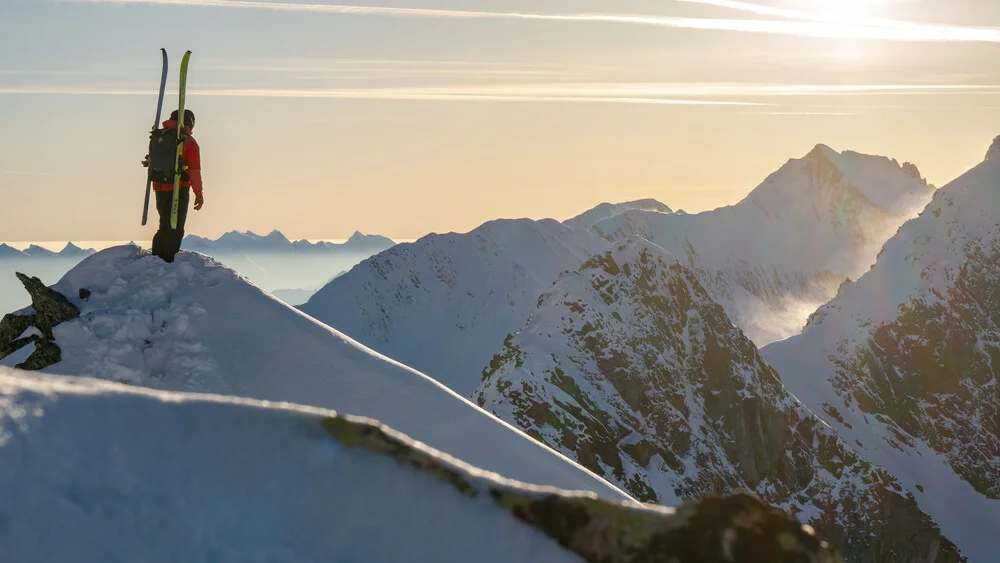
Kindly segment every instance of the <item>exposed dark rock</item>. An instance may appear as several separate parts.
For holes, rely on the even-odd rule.
[[[41,370],[60,361],[61,361],[61,349],[54,342],[50,332],[49,336],[37,337],[33,337],[35,346],[35,349],[29,357],[23,362],[14,367],[26,370]]]
[[[578,554],[586,561],[606,563],[739,561],[745,563],[767,562],[838,563],[843,559],[791,515],[769,506],[750,494],[740,493],[727,497],[713,496],[684,504],[676,510],[601,499],[591,495],[553,494],[503,487],[487,481],[471,480],[460,470],[393,436],[377,424],[329,416],[321,425],[342,444],[390,455],[400,463],[416,468],[450,484],[467,497],[488,497],[519,519],[541,531],[565,548]]]
[[[80,299],[87,299],[91,296],[91,291],[85,288],[80,288],[79,291],[79,295]]]
[[[64,296],[58,292],[47,287],[36,277],[30,277],[17,271],[16,275],[32,298],[32,306],[35,312],[36,318],[35,324],[41,330],[50,329],[64,321],[79,316],[79,310]]]
[[[884,469],[866,463],[787,393],[774,370],[764,362],[755,346],[733,325],[690,270],[646,241],[634,239],[584,263],[579,271],[569,273],[539,299],[539,306],[525,328],[508,340],[484,372],[483,382],[474,397],[480,405],[644,501],[664,503],[750,489],[770,505],[811,514],[809,523],[852,561],[956,561],[959,553],[930,518]]]
[[[27,344],[30,339],[18,339],[26,330],[34,324],[35,320],[33,315],[16,315],[12,314],[6,314],[0,322],[0,360]]]
[[[35,344],[35,349],[25,362],[16,365],[17,368],[28,370],[39,370],[61,361],[61,351],[54,341],[52,329],[64,321],[80,316],[79,309],[75,306],[62,294],[45,286],[37,277],[29,277],[17,271],[16,275],[32,298],[33,314],[24,315],[6,314],[0,324],[0,359],[5,357],[31,343]],[[19,338],[26,330],[33,326],[41,332],[40,336],[36,334],[30,337]]]
[[[955,275],[952,287],[939,300],[930,305],[921,300],[913,300],[900,308],[896,319],[873,330],[869,341],[848,358],[836,362],[837,372],[832,381],[838,391],[854,400],[864,412],[887,424],[893,432],[897,448],[912,447],[913,439],[922,440],[947,458],[953,469],[987,498],[1000,499],[1000,382],[1000,344],[995,337],[1000,331],[1000,241],[987,247],[971,246],[966,250],[966,261]]]

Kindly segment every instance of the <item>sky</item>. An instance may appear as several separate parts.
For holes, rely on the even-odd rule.
[[[190,214],[187,232],[214,238],[230,230],[281,231],[291,239],[344,239],[356,230],[410,240],[431,232],[465,232],[495,217],[568,218],[597,204],[650,197],[692,213],[735,203],[789,159],[801,157],[817,143],[912,162],[938,187],[981,161],[1000,124],[1000,11],[994,0],[486,0],[371,0],[339,4],[306,0],[0,0],[0,194],[0,241],[149,240],[155,230],[155,209],[147,226],[140,225],[145,183],[142,161],[155,111],[162,46],[171,55],[165,111],[177,106],[177,71],[183,50],[192,50],[186,105],[198,115],[194,134],[202,148],[206,207]]]

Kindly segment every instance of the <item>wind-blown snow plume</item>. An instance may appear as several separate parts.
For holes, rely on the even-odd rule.
[[[935,187],[928,185],[914,165],[848,151],[840,153],[820,144],[803,158],[789,161],[737,204],[698,214],[668,214],[643,211],[628,211],[596,224],[592,230],[611,240],[623,240],[637,234],[663,247],[694,271],[713,299],[722,305],[731,319],[759,346],[797,333],[806,322],[809,304],[821,304],[833,297],[843,280],[860,276],[874,260],[883,243],[930,200]]]

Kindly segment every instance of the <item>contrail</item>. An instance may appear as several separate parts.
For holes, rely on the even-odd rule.
[[[804,12],[786,11],[761,15],[774,15],[802,21],[670,17],[646,15],[606,14],[553,14],[384,7],[235,0],[74,0],[72,1],[106,4],[153,4],[198,7],[234,8],[298,12],[327,13],[366,16],[386,16],[473,20],[478,19],[534,20],[630,24],[691,29],[773,34],[836,39],[868,39],[915,42],[1000,42],[1000,29],[926,24],[877,20],[844,21],[834,18],[822,18]],[[772,9],[747,3],[722,0],[702,0],[696,3],[717,5],[748,11]]]

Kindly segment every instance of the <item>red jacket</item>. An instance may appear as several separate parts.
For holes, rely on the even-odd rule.
[[[186,172],[188,180],[181,179],[181,187],[191,187],[196,195],[202,195],[202,184],[200,154],[200,148],[196,140],[192,137],[190,128],[185,128],[185,140],[182,152],[182,156],[187,167]],[[152,183],[155,191],[173,191],[173,184]],[[178,124],[175,120],[168,120],[163,122],[163,128],[176,128]]]

